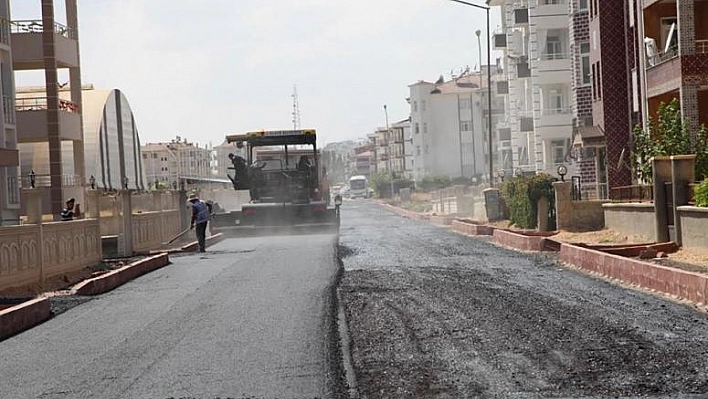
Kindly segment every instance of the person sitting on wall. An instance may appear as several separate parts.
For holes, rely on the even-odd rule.
[[[62,209],[61,214],[61,221],[70,221],[74,219],[74,216],[78,217],[80,214],[79,205],[75,203],[75,198],[71,198],[66,201],[66,206]]]

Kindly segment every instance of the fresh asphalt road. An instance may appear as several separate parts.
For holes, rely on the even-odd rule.
[[[227,239],[210,248],[208,254],[173,257],[173,264],[137,279],[113,291],[75,307],[41,325],[0,343],[0,398],[22,399],[27,398],[193,398],[197,399],[234,398],[317,398],[329,396],[326,321],[327,291],[337,272],[335,252],[336,238],[333,234]]]

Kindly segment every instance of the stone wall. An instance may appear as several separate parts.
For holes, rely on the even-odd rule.
[[[605,214],[603,210],[603,205],[607,201],[573,201],[570,194],[571,186],[571,182],[554,182],[553,184],[555,191],[555,204],[557,229],[561,230],[578,231],[589,231],[602,229],[605,225]]]
[[[159,248],[167,241],[178,234],[181,228],[179,210],[170,210],[166,211],[137,213],[132,216],[132,231],[133,251],[138,252],[145,252]]]
[[[79,271],[86,267],[94,265],[101,261],[102,255],[99,221],[92,219],[66,222],[55,222],[36,225],[13,226],[0,228],[0,289],[35,284],[41,284],[45,279]]]

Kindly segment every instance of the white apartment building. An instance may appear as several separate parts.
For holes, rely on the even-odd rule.
[[[0,121],[0,226],[6,224],[17,224],[19,219],[20,199],[18,179],[19,153],[17,147],[17,138],[15,105],[15,90],[14,75],[12,69],[11,36],[10,31],[10,12],[8,0],[1,0],[0,8],[0,87],[2,98],[2,105]]]
[[[481,178],[488,170],[489,161],[488,136],[486,127],[488,123],[484,111],[487,107],[486,88],[482,83],[482,74],[465,74],[446,82],[442,76],[436,83],[421,81],[409,86],[410,122],[411,126],[412,178],[417,181],[427,176],[470,177]]]
[[[211,168],[212,150],[199,147],[199,145],[178,136],[168,143],[148,143],[141,147],[143,169],[149,186],[153,188],[156,182],[169,187],[176,188],[181,187],[181,183],[193,180],[203,180],[212,178]]]
[[[510,129],[514,171],[556,173],[557,167],[562,164],[571,169],[571,139],[573,130],[570,45],[569,34],[569,8],[566,0],[490,0],[488,5],[502,7],[502,29],[494,38],[495,48],[504,51],[504,73],[508,82],[507,118],[497,129]]]

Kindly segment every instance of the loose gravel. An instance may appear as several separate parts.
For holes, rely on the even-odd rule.
[[[529,255],[503,249],[482,240],[464,237],[440,228],[404,219],[384,210],[371,202],[345,202],[340,242],[345,272],[339,288],[350,328],[352,356],[360,394],[366,398],[573,397],[702,397],[708,390],[708,316],[697,310],[650,294],[623,288],[560,266],[552,255]]]

